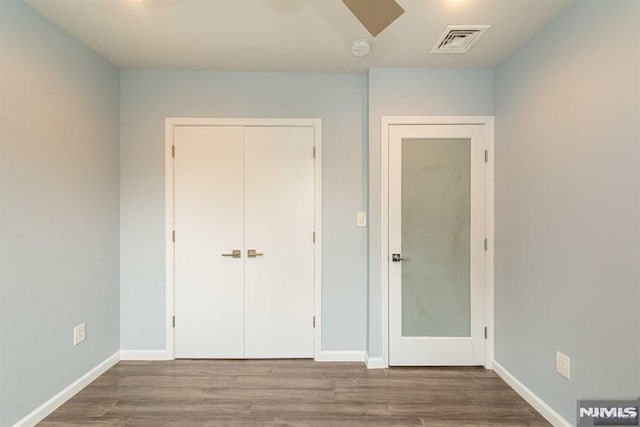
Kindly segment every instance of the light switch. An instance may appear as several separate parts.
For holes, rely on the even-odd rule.
[[[367,223],[366,216],[366,212],[357,212],[357,226],[360,227],[366,227],[366,221]]]

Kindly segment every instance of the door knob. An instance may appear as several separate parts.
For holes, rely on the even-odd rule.
[[[392,255],[392,262],[399,262],[407,260],[407,259],[401,257],[401,254],[395,253],[393,254]]]
[[[224,257],[241,258],[241,250],[237,250],[235,249],[230,253],[223,253],[222,256]]]
[[[250,258],[254,258],[259,256],[263,256],[264,255],[263,253],[259,253],[254,249],[248,249],[247,252],[247,257]]]

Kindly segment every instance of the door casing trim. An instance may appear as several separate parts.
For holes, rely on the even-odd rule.
[[[494,251],[495,247],[494,230],[494,206],[495,202],[494,171],[494,116],[381,116],[381,161],[380,186],[381,190],[380,211],[380,256],[378,260],[380,268],[381,287],[380,294],[381,302],[380,306],[381,320],[382,350],[382,367],[389,367],[389,270],[388,266],[389,252],[389,127],[393,125],[483,125],[487,127],[487,138],[485,150],[489,150],[485,172],[485,233],[488,243],[485,259],[485,319],[488,330],[485,348],[485,368],[492,369],[494,357]]]
[[[321,292],[322,216],[322,120],[318,118],[208,118],[166,117],[165,122],[165,350],[167,359],[171,360],[175,358],[175,330],[173,326],[175,285],[174,278],[174,244],[173,240],[174,222],[174,165],[172,148],[174,144],[174,128],[178,126],[213,126],[278,127],[314,127],[315,162],[314,167],[314,228],[315,234],[314,257],[314,314],[315,318],[314,341],[314,359],[320,359],[322,351],[322,303]]]

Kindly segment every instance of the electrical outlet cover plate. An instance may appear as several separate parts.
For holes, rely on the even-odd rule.
[[[570,380],[570,358],[557,350],[556,357],[556,371],[561,375]]]
[[[86,330],[85,323],[82,323],[74,327],[74,346],[77,345],[82,342],[86,339]]]

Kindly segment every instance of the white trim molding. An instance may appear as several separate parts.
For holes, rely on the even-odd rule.
[[[120,359],[126,361],[160,361],[169,360],[173,359],[173,356],[169,354],[169,352],[164,349],[156,350],[140,350],[124,349],[120,351]]]
[[[315,361],[320,362],[365,362],[365,351],[321,351],[320,354],[315,357]]]
[[[488,244],[485,261],[485,307],[486,311],[485,320],[487,328],[487,337],[485,349],[485,369],[492,369],[494,360],[494,278],[495,236],[495,136],[495,121],[494,117],[486,117],[486,123],[488,128],[486,145],[487,153],[487,163],[485,181],[486,190],[485,193],[485,207],[486,211],[485,220],[485,231]]]
[[[543,400],[508,371],[499,363],[497,361],[493,361],[493,371],[500,377],[526,401],[548,421],[555,427],[570,427],[573,425],[558,413]]]
[[[493,116],[382,116],[381,120],[380,183],[380,258],[371,262],[378,262],[380,267],[381,292],[380,310],[381,314],[382,350],[382,368],[389,366],[389,273],[388,269],[389,249],[389,129],[390,125],[483,125],[487,127],[487,135],[486,148],[488,157],[485,175],[485,231],[488,244],[485,260],[485,319],[487,330],[487,336],[485,348],[485,367],[491,370],[494,354],[494,233],[494,186],[494,124],[495,120]]]
[[[13,425],[13,427],[29,427],[34,426],[45,418],[70,399],[97,378],[120,361],[120,352],[117,351],[72,383]]]
[[[369,357],[368,353],[365,353],[365,363],[368,369],[383,369],[388,367],[389,366],[385,365],[382,357]]]
[[[322,120],[317,118],[184,118],[166,117],[165,122],[165,301],[165,347],[166,357],[162,359],[136,359],[140,360],[172,360],[175,356],[174,348],[175,340],[173,324],[174,308],[174,247],[172,238],[174,227],[174,165],[172,151],[174,143],[174,126],[216,126],[307,127],[314,127],[315,164],[314,177],[314,221],[315,235],[314,258],[314,313],[315,318],[314,341],[314,358],[319,361],[322,357],[322,320],[321,291],[322,279],[321,275],[322,233]]]

